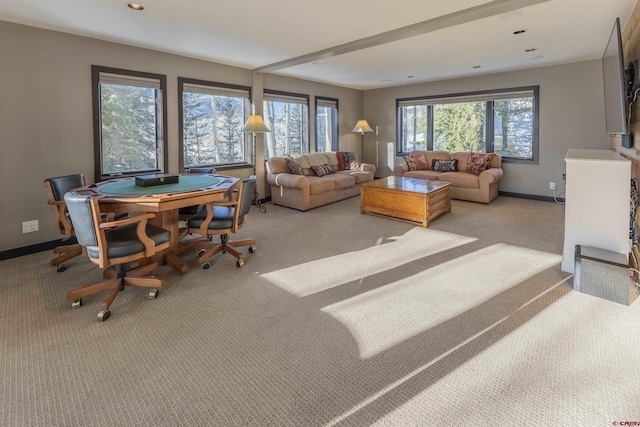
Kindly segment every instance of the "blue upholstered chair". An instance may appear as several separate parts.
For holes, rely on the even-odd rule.
[[[255,239],[247,239],[239,241],[229,241],[229,234],[238,232],[246,222],[247,216],[250,210],[256,186],[256,177],[253,176],[240,182],[235,200],[208,204],[191,218],[187,222],[188,233],[200,235],[209,238],[214,235],[219,235],[222,241],[218,244],[205,240],[192,240],[181,243],[180,253],[193,249],[200,249],[198,262],[202,263],[203,269],[208,269],[210,265],[209,260],[220,252],[227,252],[237,259],[236,266],[241,267],[245,264],[241,253],[236,249],[240,247],[249,246],[249,252],[253,253],[255,249]]]
[[[102,222],[98,201],[88,196],[70,192],[63,197],[73,223],[78,243],[84,247],[89,259],[100,267],[105,269],[106,280],[70,291],[67,295],[67,301],[72,302],[72,308],[79,308],[82,303],[82,298],[106,290],[108,291],[102,302],[101,310],[98,314],[98,320],[105,321],[112,315],[109,309],[116,296],[127,286],[137,286],[151,289],[148,294],[150,299],[157,298],[158,290],[162,285],[162,279],[147,275],[157,268],[157,263],[140,263],[141,267],[130,269],[130,263],[148,258],[170,246],[170,231],[147,223],[148,219],[153,218],[154,214],[149,213],[112,221]]]

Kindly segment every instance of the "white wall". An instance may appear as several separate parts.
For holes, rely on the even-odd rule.
[[[366,159],[376,159],[376,141],[378,141],[379,176],[392,175],[392,164],[402,161],[399,157],[388,158],[386,149],[389,142],[396,142],[396,98],[459,93],[493,89],[540,85],[539,163],[535,165],[503,163],[505,173],[500,185],[500,191],[531,195],[552,196],[549,186],[549,181],[555,181],[559,192],[562,188],[562,175],[565,169],[564,158],[569,148],[609,149],[609,138],[605,130],[605,119],[602,74],[600,59],[570,64],[451,80],[366,91],[364,95],[364,107],[365,117],[372,126],[378,126],[380,134],[377,138],[372,134],[365,135]]]

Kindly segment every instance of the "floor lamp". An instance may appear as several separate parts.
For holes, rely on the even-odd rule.
[[[250,115],[246,123],[240,131],[247,132],[251,132],[253,139],[253,147],[252,154],[253,160],[252,162],[253,166],[253,174],[256,175],[256,133],[266,133],[271,131],[266,124],[265,124],[261,115]],[[254,194],[254,198],[253,203],[258,206],[259,210],[263,213],[267,212],[266,211],[266,207],[261,204],[256,187]]]
[[[364,163],[364,133],[367,132],[374,132],[366,120],[358,120],[358,121],[352,130],[352,132],[357,132],[361,133],[362,140],[361,141],[361,149],[362,157],[361,162]]]

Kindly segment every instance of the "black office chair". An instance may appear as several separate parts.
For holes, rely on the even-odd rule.
[[[119,220],[102,222],[98,201],[88,196],[70,192],[63,196],[73,223],[77,240],[85,249],[90,260],[101,268],[114,271],[104,276],[110,277],[107,280],[70,291],[67,295],[67,301],[72,302],[72,308],[79,308],[82,303],[82,298],[105,290],[109,291],[102,301],[101,310],[98,314],[98,320],[105,321],[111,316],[110,306],[120,291],[126,286],[135,286],[153,289],[147,294],[150,299],[157,298],[163,280],[152,276],[143,278],[156,269],[157,263],[144,263],[138,268],[128,269],[130,263],[148,258],[170,246],[170,231],[147,223],[147,220],[156,216],[150,213],[134,216]]]
[[[222,241],[218,244],[200,239],[181,243],[179,250],[180,254],[193,249],[200,249],[198,260],[202,265],[203,269],[208,269],[210,265],[209,260],[220,252],[227,252],[237,259],[236,266],[241,267],[245,264],[242,255],[236,248],[247,246],[250,253],[256,252],[255,239],[247,239],[239,241],[229,241],[229,234],[238,232],[246,222],[251,207],[256,184],[256,177],[253,176],[240,182],[235,200],[208,204],[200,211],[187,221],[187,230],[189,234],[195,233],[208,238],[214,235],[220,235]]]
[[[82,174],[74,174],[50,178],[45,179],[43,183],[47,197],[47,202],[51,209],[53,218],[54,231],[65,236],[67,240],[75,235],[72,222],[69,217],[67,209],[64,200],[64,195],[68,192],[77,188],[86,186],[86,177]],[[67,267],[62,263],[82,254],[82,246],[78,244],[57,246],[52,252],[59,255],[50,261],[50,266],[57,266],[56,272],[61,272],[65,271]],[[125,218],[128,214],[124,213],[109,214],[103,213],[101,216],[103,221],[108,220]]]
[[[201,209],[203,208],[203,205],[195,205],[191,206],[179,208],[179,219],[185,220],[195,214]],[[216,169],[212,167],[196,167],[192,168],[186,169],[186,173],[193,174],[212,174],[216,173]]]
[[[65,240],[75,236],[73,226],[69,218],[66,206],[64,200],[64,196],[67,192],[80,187],[86,186],[86,180],[84,174],[73,174],[45,179],[43,183],[47,197],[47,203],[51,209],[53,220],[54,231],[65,236]],[[57,266],[56,272],[62,272],[66,270],[66,266],[63,263],[77,256],[82,254],[82,246],[78,244],[56,246],[52,252],[59,255],[50,261],[50,266]]]

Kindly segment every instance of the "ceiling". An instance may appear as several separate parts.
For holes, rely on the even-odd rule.
[[[127,0],[0,0],[0,20],[12,22],[162,51],[239,67],[360,89],[371,89],[545,66],[601,58],[617,16],[624,26],[638,0],[394,0],[324,0],[320,1],[272,0],[259,2],[255,0],[213,1],[137,0],[145,10],[134,11],[127,7]],[[526,30],[521,34],[512,34],[518,30]]]

